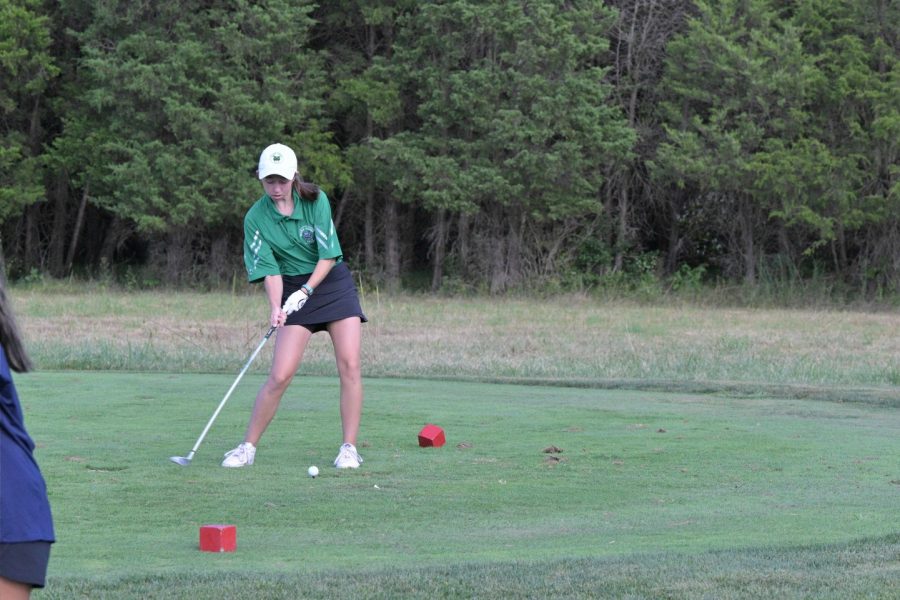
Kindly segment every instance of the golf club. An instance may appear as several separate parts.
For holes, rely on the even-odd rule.
[[[205,436],[235,388],[247,370],[276,328],[272,326],[253,352],[222,400],[215,411],[197,440],[190,453],[186,456],[171,456],[170,461],[183,466],[189,465]],[[304,290],[300,289],[291,294],[285,302],[282,309],[288,316],[302,308],[308,298],[308,294]]]
[[[276,328],[273,325],[268,331],[262,340],[253,352],[215,411],[200,435],[190,453],[186,456],[173,456],[169,459],[175,463],[184,466],[189,465],[205,436],[237,385],[245,373],[264,345]]]

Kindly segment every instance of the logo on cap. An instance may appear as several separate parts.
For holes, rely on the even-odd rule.
[[[277,163],[278,162],[280,162],[282,158],[282,155],[279,153],[277,152],[272,155],[272,160]]]

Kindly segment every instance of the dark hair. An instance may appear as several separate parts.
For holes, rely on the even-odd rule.
[[[20,373],[29,371],[34,367],[24,348],[16,321],[7,298],[4,287],[0,286],[0,344],[5,352],[11,369]]]
[[[309,201],[313,201],[317,199],[319,192],[319,188],[317,185],[304,181],[301,177],[299,173],[296,173],[293,182],[293,188],[299,195],[303,199]]]

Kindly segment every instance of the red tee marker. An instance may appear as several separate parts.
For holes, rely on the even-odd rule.
[[[422,429],[418,435],[419,447],[440,447],[446,443],[444,432],[438,425],[428,424]]]
[[[205,525],[200,528],[200,540],[199,545],[201,551],[212,552],[234,552],[236,549],[236,526],[232,525]]]

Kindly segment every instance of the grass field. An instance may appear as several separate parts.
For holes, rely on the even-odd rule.
[[[854,394],[895,396],[900,385],[900,313],[809,310],[714,309],[688,305],[646,306],[624,303],[602,304],[582,295],[537,300],[474,298],[445,299],[413,296],[388,297],[372,293],[363,294],[363,307],[371,321],[364,328],[364,366],[368,377],[419,377],[593,385],[717,390],[725,388],[768,392],[785,387],[804,388],[802,394],[844,394],[847,401]],[[68,286],[41,286],[12,291],[32,348],[43,369],[112,370],[235,373],[266,330],[267,309],[259,288],[253,293],[122,293],[91,287],[73,293]],[[304,373],[330,376],[335,372],[330,346],[326,338],[315,338],[305,358]],[[267,369],[267,347],[252,370],[262,373]]]
[[[900,598],[900,316],[893,314],[780,312],[595,305],[585,298],[570,299],[563,318],[557,301],[542,302],[400,298],[366,301],[366,406],[360,448],[366,463],[355,473],[330,469],[339,438],[335,380],[326,338],[316,340],[311,358],[285,398],[251,469],[221,470],[221,454],[240,440],[267,357],[243,380],[189,468],[176,466],[167,457],[186,454],[263,331],[255,316],[260,297],[20,292],[13,295],[40,370],[16,379],[51,495],[59,540],[53,551],[49,585],[37,598]],[[238,527],[238,552],[213,555],[197,551],[198,527],[206,523],[232,523]],[[444,427],[448,442],[443,448],[419,449],[415,434],[429,421]],[[311,463],[324,471],[315,481],[304,474]],[[217,310],[221,318],[190,319]],[[672,355],[692,351],[692,362]],[[54,322],[65,335],[51,338]]]

